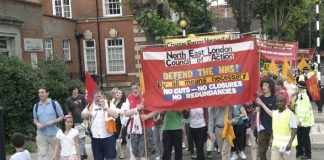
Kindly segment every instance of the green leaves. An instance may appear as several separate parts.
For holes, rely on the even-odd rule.
[[[10,135],[15,132],[21,132],[27,135],[34,135],[36,132],[32,119],[32,110],[35,103],[39,101],[38,94],[38,90],[41,85],[44,85],[48,87],[50,95],[49,96],[58,101],[61,105],[63,110],[65,109],[65,99],[69,96],[68,87],[73,84],[79,87],[81,92],[84,88],[82,82],[75,80],[71,80],[64,75],[65,71],[65,62],[57,58],[54,58],[50,60],[39,60],[38,68],[34,68],[29,64],[25,63],[16,57],[7,57],[0,54],[0,104],[4,107],[5,133],[6,142],[9,146]]]
[[[186,0],[185,2],[182,0],[170,0],[170,5],[174,12],[179,13],[183,12],[185,14],[185,18],[189,20],[189,25],[187,29],[186,29],[188,33],[204,33],[205,26],[204,17],[204,5],[203,1],[199,0]],[[211,11],[209,9],[208,12],[207,19],[208,27],[207,31],[211,31],[212,26],[217,23],[217,19],[212,17]],[[206,5],[209,6],[209,4]]]
[[[168,19],[162,18],[161,17],[156,10],[151,9],[149,10],[143,11],[137,15],[136,19],[139,25],[144,31],[144,32],[148,32],[154,36],[155,37],[159,36],[176,35],[179,30],[179,29],[175,23]]]
[[[129,4],[137,21],[139,26],[145,33],[147,39],[147,43],[152,44],[157,43],[156,39],[160,37],[171,36],[178,36],[181,32],[181,28],[177,24],[177,23],[168,18],[170,12],[166,13],[170,7],[174,13],[185,13],[185,18],[189,20],[189,27],[187,27],[187,33],[203,33],[205,28],[204,15],[204,5],[203,1],[197,0],[179,0],[159,1],[155,0],[149,1],[139,1],[131,0]],[[207,19],[208,27],[209,32],[217,20],[212,18],[211,13],[212,12],[208,11],[208,21]]]
[[[264,20],[265,31],[269,34],[271,39],[278,40],[292,41],[296,40],[296,36],[295,32],[307,24],[307,18],[308,14],[307,12],[311,4],[306,0],[287,0],[283,1],[277,0],[254,0],[255,2],[254,8],[255,14],[258,18]]]

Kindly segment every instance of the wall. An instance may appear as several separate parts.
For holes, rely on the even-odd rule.
[[[223,18],[227,18],[232,17],[234,16],[232,10],[232,8],[228,5],[219,5],[217,6],[211,6],[212,13],[214,17]],[[225,11],[227,7],[227,17],[225,17]]]
[[[110,83],[124,81],[132,81],[138,79],[133,73],[137,73],[137,69],[135,67],[135,53],[134,48],[135,42],[134,44],[133,23],[133,18],[121,20],[115,21],[111,21],[111,19],[101,19],[101,22],[99,23],[100,29],[100,35],[101,41],[100,39],[102,66],[103,80]],[[115,28],[118,32],[118,37],[123,37],[124,39],[125,58],[126,70],[126,74],[112,75],[107,73],[105,39],[110,38],[109,31],[111,28]],[[80,22],[78,25],[78,30],[82,33],[89,29],[92,33],[92,38],[96,40],[97,66],[97,72],[100,73],[99,56],[99,47],[97,27],[97,22]],[[83,51],[83,45],[82,47],[82,53]]]
[[[69,75],[74,78],[78,78],[78,74],[75,72],[78,72],[79,61],[78,60],[78,50],[77,41],[75,37],[75,34],[77,27],[76,21],[64,18],[55,17],[51,16],[45,16],[47,15],[43,16],[44,28],[44,37],[50,37],[52,38],[53,46],[53,51],[54,55],[60,58],[63,58],[63,40],[69,39],[70,40],[71,50],[71,61],[67,61],[66,74]]]
[[[22,21],[22,25],[20,27],[20,44],[18,43],[16,44],[20,45],[21,51],[17,53],[19,57],[21,57],[26,61],[30,63],[31,62],[31,58],[30,52],[25,52],[24,49],[24,38],[33,38],[42,39],[44,34],[43,31],[42,12],[42,8],[40,4],[31,2],[15,0],[2,0],[0,3],[1,8],[0,9],[0,16],[8,17],[16,19]],[[44,52],[37,52],[37,56],[43,57]]]

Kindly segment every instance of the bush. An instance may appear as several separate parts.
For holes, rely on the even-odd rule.
[[[0,54],[0,98],[1,104],[4,108],[4,122],[6,145],[10,144],[9,140],[12,133],[16,132],[20,132],[25,134],[29,137],[35,136],[36,129],[33,123],[32,110],[35,103],[39,101],[38,94],[38,90],[40,86],[44,85],[48,87],[51,97],[56,100],[61,104],[63,110],[65,110],[65,100],[69,95],[68,90],[68,86],[72,85],[72,84],[77,86],[82,90],[85,88],[81,81],[68,79],[64,74],[65,62],[57,58],[49,59],[51,60],[40,60],[38,68],[34,68],[29,64],[22,61],[16,57],[7,57]]]

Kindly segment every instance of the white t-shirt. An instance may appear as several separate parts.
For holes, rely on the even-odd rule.
[[[204,117],[204,112],[203,108],[193,108],[195,109],[190,109],[190,119],[191,117],[190,123],[190,127],[193,128],[198,128],[205,127],[206,125]]]
[[[61,129],[57,132],[56,137],[57,138],[60,140],[61,147],[61,151],[60,155],[63,156],[68,156],[77,154],[75,141],[74,140],[76,136],[78,136],[79,133],[77,129],[71,128],[70,132],[66,135],[63,133]]]
[[[30,154],[28,150],[24,150],[23,152],[18,152],[11,156],[10,160],[32,160]]]
[[[106,138],[112,136],[113,134],[108,133],[106,129],[105,120],[105,114],[103,109],[99,106],[93,103],[91,114],[91,126],[90,126],[93,138]],[[86,114],[90,112],[88,109],[88,107],[87,107],[81,112]]]

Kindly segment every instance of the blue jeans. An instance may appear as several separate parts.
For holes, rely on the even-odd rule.
[[[114,135],[111,136],[106,138],[101,139],[97,138],[91,138],[91,143],[94,159],[95,160],[102,160],[106,159],[107,160],[111,160],[115,158],[117,154],[116,149],[116,145],[115,147],[116,141],[116,139]]]

